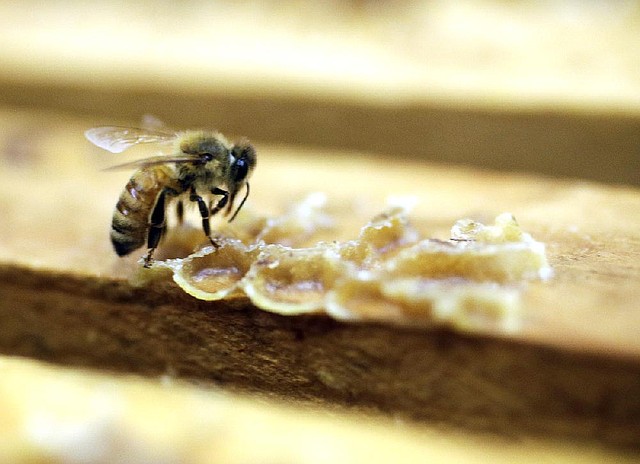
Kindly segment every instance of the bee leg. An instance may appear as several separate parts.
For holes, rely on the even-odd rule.
[[[152,212],[150,219],[147,241],[149,250],[144,262],[144,268],[150,268],[153,253],[157,247],[165,229],[165,201],[166,191],[162,191],[158,197],[156,204]]]
[[[178,221],[179,224],[183,224],[184,218],[184,205],[181,199],[177,202],[176,209],[176,213]]]
[[[148,252],[144,259],[144,263],[143,267],[148,269],[149,267],[150,269],[153,260],[152,259],[152,255],[155,250],[154,248],[150,248]]]
[[[215,195],[222,195],[222,198],[218,202],[215,207],[211,209],[210,215],[213,216],[225,207],[228,201],[229,197],[229,193],[226,191],[216,187],[217,188],[211,189],[211,193]]]
[[[219,248],[219,244],[211,237],[210,223],[209,221],[210,215],[209,209],[206,204],[202,197],[198,195],[192,187],[189,199],[193,202],[197,202],[198,206],[202,219],[202,224],[203,230],[205,234],[215,248]]]

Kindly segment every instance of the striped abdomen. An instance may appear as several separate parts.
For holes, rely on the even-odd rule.
[[[112,219],[111,240],[117,255],[123,256],[128,254],[144,245],[149,231],[149,219],[159,195],[165,187],[170,187],[172,176],[171,168],[163,166],[145,168],[134,173],[123,190],[116,205]]]

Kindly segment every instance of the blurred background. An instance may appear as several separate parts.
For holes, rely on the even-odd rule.
[[[635,1],[416,1],[213,1],[193,0],[121,1],[42,1],[0,1],[0,131],[18,117],[28,111],[42,114],[53,125],[67,117],[84,118],[88,124],[136,124],[144,114],[152,114],[175,128],[210,127],[232,135],[246,135],[257,143],[366,152],[385,157],[595,180],[618,184],[640,185],[640,3]]]

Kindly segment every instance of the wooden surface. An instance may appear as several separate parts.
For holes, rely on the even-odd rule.
[[[522,175],[509,175],[372,157],[362,153],[305,150],[260,146],[259,168],[252,182],[252,195],[248,207],[265,214],[281,213],[287,206],[314,191],[325,191],[331,202],[356,206],[361,213],[350,222],[345,219],[346,239],[356,235],[370,215],[383,211],[389,196],[410,196],[418,200],[410,219],[429,237],[448,239],[450,226],[459,218],[469,217],[488,222],[504,210],[513,213],[525,230],[547,245],[550,262],[557,274],[549,283],[532,283],[525,293],[523,326],[517,337],[528,342],[592,353],[608,353],[635,359],[640,355],[640,342],[635,335],[640,324],[637,302],[640,291],[640,241],[637,234],[640,217],[640,199],[635,188],[611,187],[580,181],[562,181]],[[5,220],[0,225],[2,237],[0,256],[4,262],[104,278],[121,278],[131,271],[138,256],[117,260],[104,233],[109,227],[114,202],[131,173],[98,171],[127,159],[122,155],[113,155],[89,145],[81,134],[93,122],[10,110],[0,115],[0,121],[5,129],[2,210]],[[140,150],[127,156],[135,158],[149,153]]]
[[[267,213],[278,213],[284,204],[313,190],[324,190],[334,202],[358,201],[366,211],[382,211],[387,195],[415,195],[419,202],[411,216],[416,225],[431,236],[445,239],[454,220],[467,216],[486,220],[505,210],[514,213],[525,230],[546,244],[555,275],[551,281],[530,283],[524,292],[521,330],[504,334],[491,327],[470,334],[335,322],[323,317],[288,318],[259,311],[241,298],[215,304],[194,300],[168,281],[134,289],[125,279],[137,268],[135,256],[121,261],[113,254],[107,237],[111,211],[129,173],[100,173],[97,169],[114,164],[114,156],[94,150],[81,136],[92,120],[8,110],[0,114],[4,134],[0,191],[0,276],[0,351],[64,364],[156,376],[161,375],[328,408],[345,407],[357,411],[373,411],[433,428],[478,434],[496,447],[495,437],[512,442],[544,437],[582,442],[587,448],[607,449],[635,447],[640,443],[640,315],[637,302],[640,296],[640,192],[632,188],[610,187],[579,181],[562,181],[372,158],[363,153],[295,150],[257,144],[260,156],[248,207]]]

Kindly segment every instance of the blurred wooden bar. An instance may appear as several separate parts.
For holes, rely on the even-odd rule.
[[[0,105],[82,114],[109,123],[139,121],[143,114],[152,114],[174,127],[214,127],[226,133],[249,134],[252,139],[271,143],[363,151],[383,156],[594,180],[610,183],[640,185],[640,88],[634,44],[640,34],[638,5],[609,2],[594,4],[506,4],[494,2],[395,2],[393,7],[377,2],[334,2],[301,6],[301,2],[205,2],[194,0],[158,9],[150,2],[139,2],[134,8],[126,2],[111,0],[100,7],[76,2],[63,6],[6,2],[0,25]]]
[[[173,127],[213,127],[230,134],[251,134],[252,139],[270,143],[364,151],[380,156],[403,160],[430,161],[492,169],[588,179],[611,183],[640,185],[640,159],[637,136],[640,131],[640,114],[618,114],[601,111],[578,113],[556,109],[533,109],[474,107],[465,109],[429,101],[414,102],[406,106],[381,105],[365,100],[318,100],[312,97],[268,95],[264,98],[229,94],[224,89],[166,94],[159,88],[139,89],[65,86],[48,83],[37,86],[0,80],[0,104],[25,108],[56,110],[89,116],[102,123],[113,123],[114,119],[135,124],[144,112],[152,114]]]
[[[73,462],[81,459],[85,462],[161,462],[206,463],[217,461],[228,463],[296,462],[375,463],[428,461],[437,463],[464,462],[492,463],[499,462],[538,462],[597,463],[610,458],[619,463],[635,462],[635,456],[629,452],[603,450],[593,445],[564,443],[551,440],[531,440],[520,442],[475,437],[456,432],[445,433],[365,415],[330,411],[231,394],[217,390],[198,389],[169,379],[160,382],[129,376],[102,375],[91,371],[63,369],[24,359],[0,356],[0,409],[3,413],[0,429],[0,459],[4,462]]]

